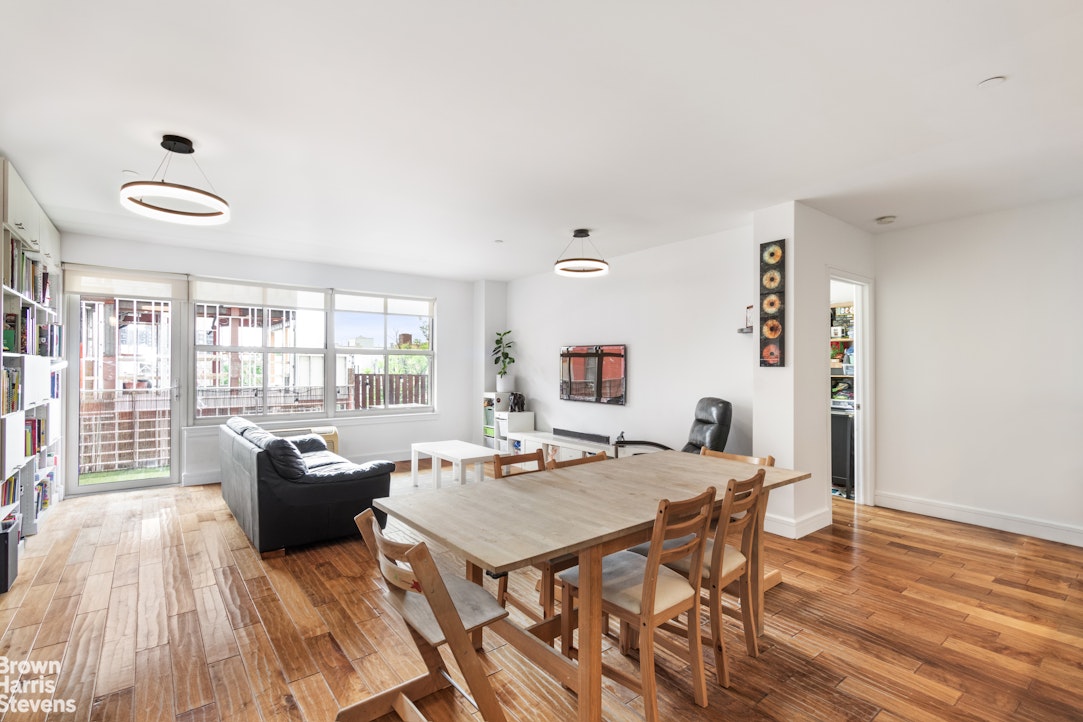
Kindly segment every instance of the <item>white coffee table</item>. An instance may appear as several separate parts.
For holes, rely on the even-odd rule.
[[[457,440],[439,441],[411,443],[411,470],[413,487],[418,487],[418,471],[419,455],[424,454],[432,457],[432,476],[434,488],[439,488],[441,481],[441,460],[451,461],[453,469],[453,477],[461,486],[465,481],[464,464],[475,464],[475,480],[480,482],[484,477],[483,462],[490,461],[497,452],[493,448]]]

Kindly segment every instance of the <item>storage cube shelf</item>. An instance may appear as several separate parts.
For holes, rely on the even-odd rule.
[[[534,430],[534,412],[513,412],[508,410],[508,395],[503,392],[486,392],[483,398],[483,422],[482,433],[484,445],[494,449],[494,452],[503,454],[518,453],[517,442],[508,440],[508,432],[529,431]]]

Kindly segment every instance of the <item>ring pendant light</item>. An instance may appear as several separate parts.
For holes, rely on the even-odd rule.
[[[582,278],[599,277],[609,274],[609,264],[604,260],[592,241],[591,246],[599,257],[597,258],[587,256],[584,247],[589,235],[589,229],[576,229],[573,233],[573,239],[565,248],[561,255],[566,254],[576,238],[580,240],[580,256],[562,258],[554,263],[554,272],[558,275],[567,277]]]
[[[164,170],[161,180],[144,180],[125,183],[120,187],[120,202],[123,207],[137,214],[157,220],[188,225],[216,225],[228,222],[230,215],[230,205],[222,198],[214,193],[190,186],[166,182]],[[167,167],[170,153],[189,155],[194,153],[194,146],[189,139],[174,135],[164,135],[160,145],[167,151],[159,168]],[[185,210],[154,202],[159,199],[168,199],[183,202],[204,210]]]

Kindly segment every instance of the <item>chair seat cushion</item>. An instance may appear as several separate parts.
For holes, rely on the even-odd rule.
[[[729,576],[735,571],[745,566],[746,562],[746,557],[741,551],[732,545],[726,544],[723,555],[720,572],[720,577],[724,578]],[[708,538],[705,542],[701,577],[703,581],[708,581],[710,577],[714,538]],[[688,574],[690,561],[687,557],[665,565],[683,575]],[[651,543],[647,542],[633,547],[629,551],[646,557],[649,553]],[[688,541],[687,537],[667,541],[663,546],[667,548]]]
[[[629,551],[621,551],[604,557],[602,561],[602,595],[606,602],[637,616],[642,610],[643,583],[646,570],[646,557]],[[698,591],[689,584],[687,578],[663,566],[659,571],[653,614],[672,607],[695,596]],[[577,566],[556,575],[561,581],[577,587],[579,582],[579,568]]]

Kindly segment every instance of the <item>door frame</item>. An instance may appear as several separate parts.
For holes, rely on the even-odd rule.
[[[828,266],[828,284],[833,280],[855,286],[854,303],[854,325],[857,332],[854,342],[855,354],[854,384],[855,398],[854,421],[854,504],[875,506],[875,361],[874,356],[875,338],[873,297],[873,279],[838,268]]]
[[[182,344],[189,327],[187,302],[180,299],[141,294],[140,299],[169,302],[171,315],[170,354],[171,399],[170,416],[170,468],[168,476],[79,486],[80,405],[79,370],[81,366],[81,296],[113,296],[110,292],[99,293],[65,293],[64,300],[65,327],[69,329],[65,345],[65,357],[69,360],[65,394],[65,452],[64,477],[65,495],[78,495],[175,485],[179,485],[181,478],[181,431],[187,418],[188,410],[184,392],[188,370],[188,354]]]

